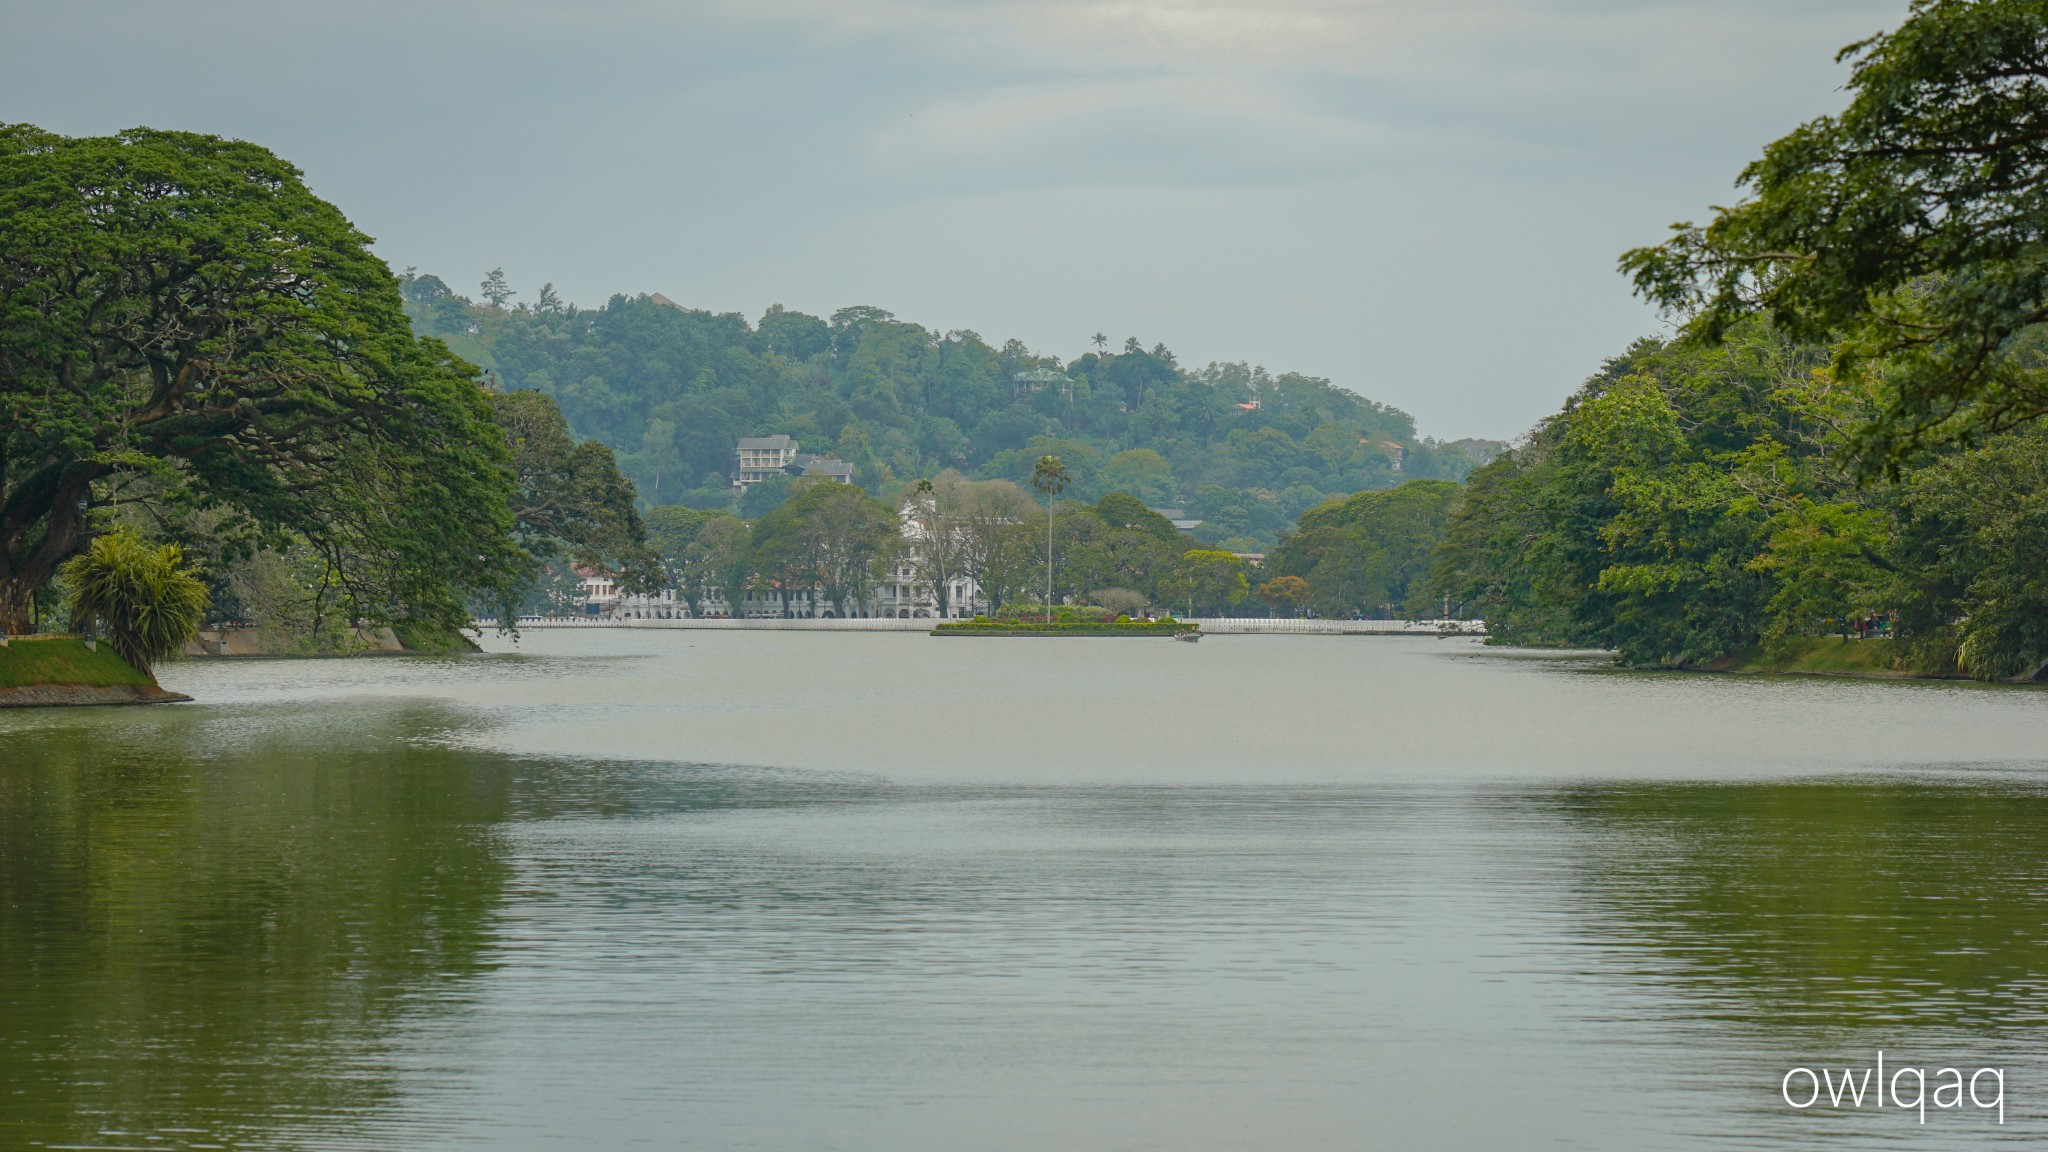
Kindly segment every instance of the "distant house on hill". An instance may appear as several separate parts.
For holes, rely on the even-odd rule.
[[[854,466],[835,457],[821,455],[799,454],[792,465],[800,470],[799,475],[822,477],[837,483],[852,484],[854,476]]]
[[[778,476],[819,477],[838,483],[853,483],[854,466],[830,455],[800,453],[799,442],[785,433],[770,436],[741,438],[737,443],[734,486],[743,490],[749,486]]]
[[[799,445],[795,439],[787,435],[779,434],[773,436],[740,438],[736,451],[737,469],[735,486],[743,488],[779,475],[787,475],[785,470],[796,460]]]

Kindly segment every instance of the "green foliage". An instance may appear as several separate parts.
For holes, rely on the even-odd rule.
[[[1829,626],[1829,600],[1775,596],[1784,555],[1766,558],[1770,541],[1830,530],[1809,513],[1818,504],[1853,508],[1860,497],[1838,469],[1837,391],[1814,375],[1825,354],[1750,322],[1713,347],[1642,342],[1610,362],[1521,448],[1477,471],[1435,561],[1428,594],[1447,596],[1469,614],[1484,615],[1494,636],[1505,641],[1613,647],[1632,665],[1694,666],[1762,640],[1766,633],[1805,636]],[[1854,517],[1834,515],[1832,528],[1848,525]]]
[[[329,585],[350,614],[462,624],[470,596],[504,588],[521,562],[511,531],[509,454],[471,367],[410,331],[393,276],[339,211],[309,192],[295,168],[257,146],[208,136],[137,129],[113,137],[69,139],[19,124],[0,128],[0,630],[21,631],[33,596],[86,540],[99,506],[145,504],[169,514],[204,507],[232,508],[264,532],[291,534],[323,563]]]
[[[784,433],[855,464],[859,481],[875,495],[896,499],[905,480],[955,469],[974,477],[1028,484],[1040,456],[1059,456],[1070,476],[1066,495],[1089,501],[1118,490],[1149,506],[1200,506],[1215,514],[1205,536],[1271,542],[1297,513],[1331,494],[1386,487],[1406,477],[1459,478],[1499,446],[1481,440],[1442,444],[1417,439],[1410,417],[1318,379],[1230,364],[1184,369],[1164,347],[1091,352],[1069,363],[1033,352],[1015,340],[994,348],[973,332],[936,333],[872,307],[847,308],[826,320],[774,306],[751,327],[743,317],[680,308],[658,297],[615,297],[594,310],[565,305],[548,292],[535,304],[471,304],[434,276],[408,275],[403,289],[414,324],[500,376],[508,388],[535,389],[556,397],[576,434],[611,445],[624,471],[656,502],[729,509],[733,445],[743,435]],[[741,515],[764,517],[783,494],[759,489]]]
[[[750,484],[738,502],[738,514],[745,518],[758,519],[767,515],[781,506],[790,496],[797,478],[784,476],[773,476],[761,482]]]
[[[1189,608],[1191,614],[1226,614],[1245,600],[1250,593],[1244,560],[1233,553],[1207,549],[1191,549],[1184,552],[1172,569],[1158,583],[1158,594],[1164,602]]]
[[[1843,50],[1854,62],[1847,110],[1809,122],[1771,145],[1740,176],[1750,196],[1703,227],[1681,224],[1665,246],[1632,250],[1621,261],[1642,295],[1689,316],[1688,333],[1712,341],[1758,312],[1795,339],[1832,342],[1836,377],[1877,399],[1862,421],[1854,447],[1867,466],[1908,467],[1920,446],[1955,439],[1968,442],[2048,411],[2048,370],[2040,329],[2048,309],[2048,140],[2039,127],[2048,114],[2048,4],[2041,0],[1916,0],[1902,26]]]
[[[1290,616],[1307,604],[1312,597],[1312,589],[1305,578],[1293,575],[1281,575],[1262,583],[1256,590],[1257,597],[1275,610]]]
[[[101,632],[119,655],[138,671],[147,674],[151,666],[175,654],[196,632],[208,604],[206,587],[185,565],[178,545],[149,546],[132,532],[120,531],[96,538],[85,552],[66,562],[62,574],[70,596],[73,627]]]
[[[1149,603],[1149,598],[1143,593],[1129,588],[1109,587],[1094,590],[1087,595],[1087,601],[1118,617],[1133,617],[1143,614]]]
[[[746,522],[722,513],[703,524],[682,551],[680,568],[673,570],[677,585],[695,610],[699,610],[709,594],[716,591],[728,606],[738,607],[754,577],[753,528]]]
[[[647,542],[645,528],[635,508],[636,490],[618,471],[611,450],[599,441],[574,439],[555,401],[536,391],[497,393],[491,397],[497,420],[511,448],[515,473],[514,517],[520,542],[530,556],[543,561],[561,554],[577,565],[620,571],[622,587],[630,591],[651,591],[664,585],[666,579]]]
[[[732,518],[728,513],[681,506],[666,505],[649,508],[642,517],[649,546],[665,566],[672,572],[682,567],[691,546],[706,526],[715,520]]]
[[[1011,622],[1023,621],[1042,623],[1049,621],[1056,623],[1101,623],[1113,620],[1118,613],[1105,606],[1085,605],[1062,605],[1055,607],[1049,617],[1044,604],[1013,604],[994,611],[988,618],[998,621]]]
[[[1274,582],[1276,594],[1284,590],[1293,605],[1307,604],[1326,617],[1399,613],[1418,595],[1432,553],[1443,537],[1460,494],[1459,485],[1445,480],[1411,480],[1389,491],[1363,493],[1319,505],[1301,515],[1297,531],[1285,537],[1267,565],[1279,577],[1301,579],[1306,589]]]
[[[1153,511],[1138,499],[1121,491],[1112,491],[1103,496],[1094,509],[1097,518],[1110,527],[1118,529],[1137,529],[1161,540],[1171,543],[1181,539],[1179,532],[1165,516]]]
[[[1466,614],[1483,616],[1498,642],[1610,647],[1632,666],[1701,667],[1750,651],[1766,664],[1786,660],[1827,635],[1893,629],[1915,668],[1994,679],[2036,674],[2048,655],[2048,456],[2048,432],[2037,426],[1926,457],[1894,482],[1874,482],[1852,467],[1852,431],[1869,418],[1873,404],[1826,372],[1827,348],[1786,339],[1757,321],[1746,321],[1715,344],[1642,342],[1611,362],[1521,446],[1474,473],[1434,559],[1428,593],[1449,596]]]
[[[788,500],[762,519],[754,536],[752,556],[754,567],[771,586],[788,590],[806,589],[841,606],[864,599],[880,565],[894,558],[900,540],[895,512],[856,487],[821,479],[798,480]]]
[[[1951,663],[1963,673],[1982,679],[2039,676],[2048,657],[2048,429],[2039,425],[1992,439],[1979,450],[1950,456],[1908,476],[1900,495],[1901,523],[1894,567],[1901,575],[1898,590],[1902,634],[1914,640],[1917,660],[1936,665]]]
[[[1197,626],[1167,618],[1158,620],[1102,619],[1069,618],[1063,614],[1057,619],[1047,623],[1040,605],[1040,613],[1035,619],[1029,615],[1014,619],[978,617],[972,620],[949,621],[938,624],[933,630],[933,635],[1054,636],[1085,636],[1170,637],[1180,632],[1195,630]]]

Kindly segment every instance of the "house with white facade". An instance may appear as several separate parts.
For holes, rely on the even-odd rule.
[[[820,477],[836,483],[853,483],[855,466],[830,455],[801,453],[799,441],[787,435],[778,435],[740,438],[736,445],[734,486],[743,490],[754,484],[779,476],[802,477]]]
[[[795,439],[787,435],[779,434],[773,436],[741,438],[737,443],[736,454],[737,468],[733,485],[742,489],[773,477],[787,474],[786,469],[795,462],[799,445]]]
[[[861,601],[842,606],[807,589],[767,587],[748,590],[737,605],[728,602],[721,590],[707,588],[694,608],[671,587],[652,595],[626,594],[619,589],[615,574],[595,569],[578,569],[585,614],[625,620],[757,618],[761,619],[871,618],[936,619],[940,614],[937,592],[923,576],[922,552],[928,539],[925,521],[914,504],[901,511],[900,529],[906,545]],[[948,578],[946,617],[963,620],[988,611],[990,606],[973,577],[961,573]]]

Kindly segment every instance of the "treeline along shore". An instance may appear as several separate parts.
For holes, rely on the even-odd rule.
[[[1195,369],[1133,338],[1067,356],[923,327],[867,305],[815,317],[776,306],[753,322],[647,294],[580,309],[545,286],[528,302],[496,271],[471,301],[428,273],[395,274],[290,164],[254,144],[149,128],[89,139],[0,125],[0,633],[70,632],[108,644],[142,676],[200,630],[262,632],[277,651],[345,652],[386,629],[411,647],[456,647],[471,620],[577,610],[604,594],[699,615],[983,615],[1086,607],[1118,615],[1483,618],[1494,643],[1603,648],[1631,667],[2041,679],[2048,666],[2048,143],[2038,131],[2048,59],[2038,0],[1928,0],[1894,30],[1852,47],[1848,108],[1775,141],[1741,174],[1742,200],[1620,261],[1638,292],[1671,315],[1675,335],[1624,348],[1518,443],[1421,439],[1407,415],[1318,378],[1226,362]]]

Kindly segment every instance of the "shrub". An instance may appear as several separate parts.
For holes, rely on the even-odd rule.
[[[205,586],[184,563],[181,551],[175,544],[152,547],[130,530],[124,529],[95,539],[86,552],[66,563],[62,572],[70,592],[73,628],[99,630],[122,658],[139,671],[148,674],[152,665],[176,653],[195,633],[210,600]]]
[[[1054,607],[1051,618],[1055,623],[1107,622],[1113,620],[1116,614],[1107,608],[1091,605],[1063,605]],[[1048,619],[1045,606],[1033,604],[1005,605],[994,613],[993,619],[1006,622],[1023,621],[1043,622]]]
[[[1088,599],[1091,603],[1121,615],[1134,616],[1143,613],[1149,601],[1144,594],[1128,588],[1113,587],[1099,589],[1089,593]]]

